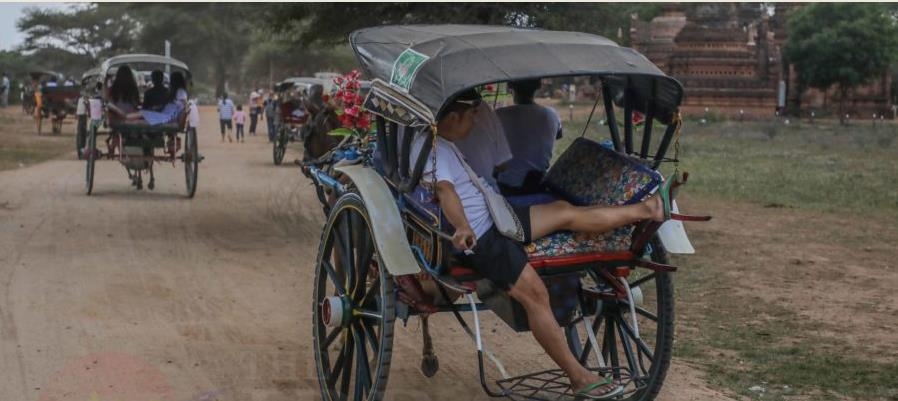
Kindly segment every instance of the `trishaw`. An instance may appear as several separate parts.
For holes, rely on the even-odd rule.
[[[174,123],[150,125],[142,121],[132,121],[115,118],[108,107],[108,94],[104,91],[104,105],[103,126],[108,126],[105,153],[97,148],[97,138],[100,134],[100,124],[91,124],[86,141],[85,157],[86,163],[86,191],[89,196],[93,190],[96,161],[102,159],[118,160],[125,168],[133,186],[139,190],[143,189],[143,173],[147,172],[150,178],[146,188],[151,190],[155,189],[154,170],[154,162],[171,162],[173,167],[178,160],[184,163],[187,197],[192,198],[196,191],[199,163],[204,158],[198,153],[197,134],[197,126],[188,123],[189,114],[199,115],[195,103],[191,100]],[[138,77],[141,72],[156,69],[182,73],[189,87],[191,83],[191,74],[187,65],[176,59],[158,55],[144,54],[130,54],[112,57],[104,61],[99,67],[103,88],[107,88],[112,84],[117,68],[127,65]],[[140,87],[142,97],[144,88]]]
[[[40,103],[41,107],[39,115],[35,110],[35,120],[38,135],[42,134],[42,123],[44,118],[51,118],[52,128],[52,133],[57,134],[61,133],[62,125],[65,118],[68,114],[75,112],[77,99],[80,95],[80,87],[76,85],[64,85],[64,75],[50,71],[33,71],[29,73],[33,82],[39,83],[40,101],[35,101],[35,104]],[[56,86],[50,86],[48,78],[56,78]]]
[[[657,170],[662,162],[676,162],[681,121],[678,113],[683,87],[640,54],[599,36],[581,33],[530,30],[505,27],[452,25],[448,26],[383,26],[354,31],[349,41],[365,74],[374,81],[363,106],[376,117],[376,135],[342,142],[331,152],[302,164],[318,188],[327,213],[315,266],[313,320],[315,364],[323,400],[383,400],[390,368],[395,321],[421,316],[424,339],[423,373],[430,378],[439,369],[425,318],[432,313],[451,312],[475,343],[481,388],[490,396],[525,400],[558,400],[574,398],[565,375],[559,368],[514,375],[486,346],[480,320],[483,310],[491,310],[515,331],[530,330],[522,306],[461,263],[450,241],[452,232],[426,184],[425,170],[433,161],[423,150],[413,161],[411,149],[413,135],[425,135],[423,149],[430,149],[435,139],[435,118],[458,94],[476,87],[524,79],[592,76],[602,85],[593,112],[601,99],[611,139],[607,145],[582,137],[575,140],[554,163],[542,183],[556,194],[576,205],[617,205],[639,201],[664,181]],[[645,221],[600,235],[560,232],[525,245],[531,263],[548,287],[553,311],[572,352],[586,368],[602,374],[624,389],[615,399],[639,401],[654,400],[662,386],[671,358],[674,336],[674,288],[671,276],[678,268],[668,263],[668,253],[693,253],[680,221],[703,221],[711,218],[676,214],[664,223]],[[637,111],[646,115],[640,138],[631,118]],[[484,361],[486,357],[501,377],[488,381]],[[425,295],[422,284],[430,282],[439,290],[438,296]],[[653,138],[655,122],[665,128]],[[615,121],[622,116],[624,122],[622,131]],[[461,317],[469,311],[471,324]],[[665,156],[672,145],[674,157]]]
[[[275,134],[273,146],[273,161],[275,165],[280,165],[285,155],[287,144],[300,140],[299,135],[302,125],[306,123],[309,117],[309,113],[306,107],[309,91],[313,85],[321,85],[320,79],[305,77],[296,77],[286,79],[276,84],[274,90],[276,94]]]
[[[98,96],[100,90],[102,86],[102,75],[98,67],[83,72],[81,80],[81,96],[78,100],[81,104],[77,106],[82,108],[86,111],[82,114],[77,115],[76,137],[75,144],[77,155],[79,159],[83,159],[83,155],[88,131],[88,124],[89,116],[87,111],[90,105],[89,102],[91,98]]]

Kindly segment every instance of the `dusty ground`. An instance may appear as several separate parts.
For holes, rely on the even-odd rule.
[[[199,138],[200,151],[207,158],[201,165],[197,195],[192,201],[184,198],[183,166],[158,166],[156,191],[134,192],[117,162],[99,162],[93,197],[83,195],[83,164],[70,155],[34,166],[0,172],[0,372],[0,400],[140,401],[185,400],[269,401],[318,399],[318,390],[312,362],[310,312],[312,264],[322,222],[321,212],[306,179],[292,166],[273,167],[270,148],[264,137],[250,137],[245,144],[220,143],[214,114],[206,110]],[[849,219],[750,205],[734,205],[696,199],[692,204],[720,217],[715,222],[694,228],[697,246],[708,254],[700,262],[735,274],[748,285],[741,289],[790,306],[807,319],[862,325],[849,331],[855,342],[887,345],[896,328],[894,318],[875,318],[898,310],[889,286],[895,286],[894,227],[886,222],[858,231],[878,230],[881,241],[858,247],[828,245],[822,229],[848,224]],[[387,399],[404,400],[449,400],[486,399],[477,383],[474,348],[448,316],[439,316],[435,323],[440,338],[435,342],[442,369],[435,379],[425,379],[418,371],[421,342],[416,321],[398,327]],[[705,383],[705,372],[676,360],[659,400],[728,400]],[[494,332],[491,342],[509,366],[542,364],[536,345],[528,335],[512,335],[493,318],[485,328]],[[799,278],[812,271],[839,279],[809,284]],[[800,238],[811,238],[810,245],[798,247]],[[689,314],[680,311],[681,322],[689,323]],[[287,153],[287,161],[298,156],[296,151]],[[852,295],[855,302],[839,302]]]

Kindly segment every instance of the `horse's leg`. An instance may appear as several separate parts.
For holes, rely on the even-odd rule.
[[[422,326],[423,342],[423,352],[421,366],[422,373],[427,377],[433,377],[439,369],[439,364],[438,359],[434,351],[428,323],[429,315],[421,315],[420,317]]]

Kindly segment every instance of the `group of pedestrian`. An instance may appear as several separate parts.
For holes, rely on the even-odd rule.
[[[237,142],[244,143],[245,139],[244,128],[249,117],[249,127],[248,132],[250,136],[256,136],[258,122],[262,117],[263,112],[267,123],[269,142],[273,142],[275,131],[275,119],[276,107],[275,96],[271,93],[265,94],[262,89],[252,90],[249,99],[249,116],[244,112],[243,104],[236,105],[226,92],[218,101],[218,108],[220,124],[221,141],[234,142],[231,134],[234,130]]]

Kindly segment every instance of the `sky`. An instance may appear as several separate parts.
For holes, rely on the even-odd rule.
[[[24,35],[16,30],[16,22],[20,17],[24,15],[24,9],[28,7],[49,8],[64,9],[73,3],[40,3],[36,2],[30,3],[12,3],[0,2],[0,50],[10,50],[24,41]]]

